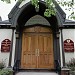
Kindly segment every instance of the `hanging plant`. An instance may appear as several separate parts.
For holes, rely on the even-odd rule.
[[[44,15],[44,16],[49,17],[51,17],[51,15],[55,15],[56,13],[54,9],[54,5],[52,0],[44,0],[46,4],[47,9],[45,10]],[[36,6],[35,7],[36,12],[40,11],[39,10],[39,0],[31,0],[32,5]],[[11,0],[0,0],[2,1],[6,1],[7,3],[11,3]],[[18,0],[19,2],[26,1],[24,0]],[[16,1],[16,0],[15,0],[15,1]]]
[[[54,15],[54,17],[56,13],[54,9],[55,5],[53,4],[52,0],[44,0],[46,4],[47,9],[45,9],[44,16],[48,17],[52,17],[50,16]],[[38,5],[39,1],[40,0],[31,0],[32,5],[36,6],[35,7],[36,12],[40,11],[39,10],[39,3]]]
[[[39,6],[38,2],[39,4],[39,0],[31,0],[32,5],[36,6],[35,7],[36,12],[40,11],[39,10]]]
[[[55,9],[55,5],[54,5],[53,1],[57,1],[58,4],[64,7],[64,6],[68,6],[69,8],[68,9],[66,8],[65,10],[72,10],[71,14],[71,16],[70,14],[68,18],[72,18],[75,19],[75,14],[72,14],[74,12],[75,6],[74,0],[69,1],[65,0],[67,1],[61,0],[44,0],[46,4],[47,9],[46,10],[45,9],[44,16],[49,17],[51,17],[51,15],[55,15],[56,13]],[[38,5],[39,1],[40,0],[31,0],[32,5],[36,6],[35,7],[36,12],[39,11],[39,3]],[[4,1],[8,3],[11,3],[11,0],[0,0],[4,2]],[[18,0],[19,2],[26,1],[24,0]],[[16,1],[16,0],[15,0],[15,1]]]

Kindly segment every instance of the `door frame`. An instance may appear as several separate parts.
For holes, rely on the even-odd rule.
[[[15,53],[15,57],[14,62],[17,63],[16,69],[18,67],[19,70],[21,64],[20,60],[21,62],[21,57],[22,43],[22,37],[23,29],[26,28],[31,27],[36,25],[31,25],[33,26],[24,26],[15,32],[20,36],[16,37],[16,42]],[[60,67],[61,62],[60,59],[60,51],[59,42],[59,38],[57,37],[57,33],[58,33],[60,32],[55,32],[54,29],[51,28],[51,26],[46,26],[40,25],[38,26],[48,27],[52,29],[53,33],[53,43],[54,57],[54,66],[55,70],[58,69],[58,65]]]
[[[48,45],[49,49],[47,48],[47,45],[46,48],[47,49],[46,52],[48,53],[48,52],[51,51],[51,55],[48,54],[47,56],[51,56],[52,57],[52,59],[53,60],[51,64],[53,64],[53,65],[50,66],[50,63],[49,64],[46,64],[44,65],[42,64],[40,65],[41,67],[37,67],[37,66],[39,66],[38,62],[36,62],[37,63],[35,66],[36,66],[36,68],[33,69],[51,69],[52,68],[54,69],[54,50],[53,50],[53,33],[51,28],[48,28],[48,27],[34,26],[29,28],[28,30],[26,30],[24,29],[22,34],[22,54],[21,54],[21,67],[25,68],[23,64],[25,62],[23,60],[24,55],[23,55],[24,51],[27,51],[28,54],[30,54],[25,48],[24,45],[23,45],[25,41],[24,40],[24,38],[30,36],[32,37],[32,36],[36,38],[40,38],[40,36],[43,36],[43,39],[44,37],[49,38],[51,41],[50,42],[52,42],[52,43],[50,43],[47,41],[47,43],[49,43]],[[39,46],[37,48],[34,49],[31,49],[31,50],[34,50],[34,55],[36,58],[40,58],[39,57],[35,55],[35,49],[39,49],[41,44],[40,45],[39,44],[36,44],[36,46]],[[40,29],[43,30],[43,31],[40,32],[40,30],[39,30],[39,32],[38,31],[36,33],[35,28],[40,27],[38,29],[40,28]],[[32,69],[33,67],[28,67],[26,69]],[[26,46],[29,51],[30,49],[28,46]],[[42,50],[43,50],[43,48],[45,48],[44,46],[42,47]],[[38,41],[39,41],[39,39],[37,39],[37,41],[39,43]],[[45,41],[41,39],[40,41],[42,40],[42,41]],[[50,58],[48,59],[49,62]],[[41,29],[41,28],[44,28],[44,29]],[[52,45],[50,46],[50,44]],[[30,30],[28,31],[28,30]],[[46,30],[44,31],[44,30]],[[51,37],[49,38],[49,37]],[[26,43],[28,43],[26,42]],[[44,44],[46,44],[44,43]],[[48,50],[50,50],[48,51]],[[42,51],[42,52],[44,52]],[[45,59],[47,59],[45,58]],[[38,61],[36,60],[36,61]],[[25,64],[25,65],[27,65]],[[26,29],[27,29],[27,28]],[[31,32],[30,31],[31,31]],[[51,38],[51,39],[50,38]],[[48,39],[47,39],[48,40]],[[41,42],[40,42],[41,43]],[[42,44],[43,45],[43,44]],[[24,48],[23,47],[24,47]],[[28,48],[29,48],[29,49]],[[31,54],[32,55],[32,54]],[[42,60],[42,59],[41,59]],[[30,61],[29,61],[30,62]],[[41,62],[42,62],[42,61]],[[43,61],[44,62],[44,61]],[[37,65],[38,64],[38,65]],[[48,66],[49,65],[49,66]]]

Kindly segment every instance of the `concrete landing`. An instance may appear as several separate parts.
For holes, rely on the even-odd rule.
[[[58,73],[50,72],[20,72],[16,73],[16,75],[58,75]]]

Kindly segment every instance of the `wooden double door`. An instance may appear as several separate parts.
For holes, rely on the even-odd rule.
[[[42,27],[33,27],[31,28],[25,29],[23,33],[22,40],[22,49],[21,64],[21,68],[26,69],[54,69],[54,62],[53,47],[53,38],[52,31],[49,29]]]

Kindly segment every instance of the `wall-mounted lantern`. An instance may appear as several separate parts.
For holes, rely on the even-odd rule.
[[[19,38],[19,32],[15,32],[16,36],[16,38]]]
[[[57,39],[58,38],[60,37],[60,33],[58,31],[56,34]]]

